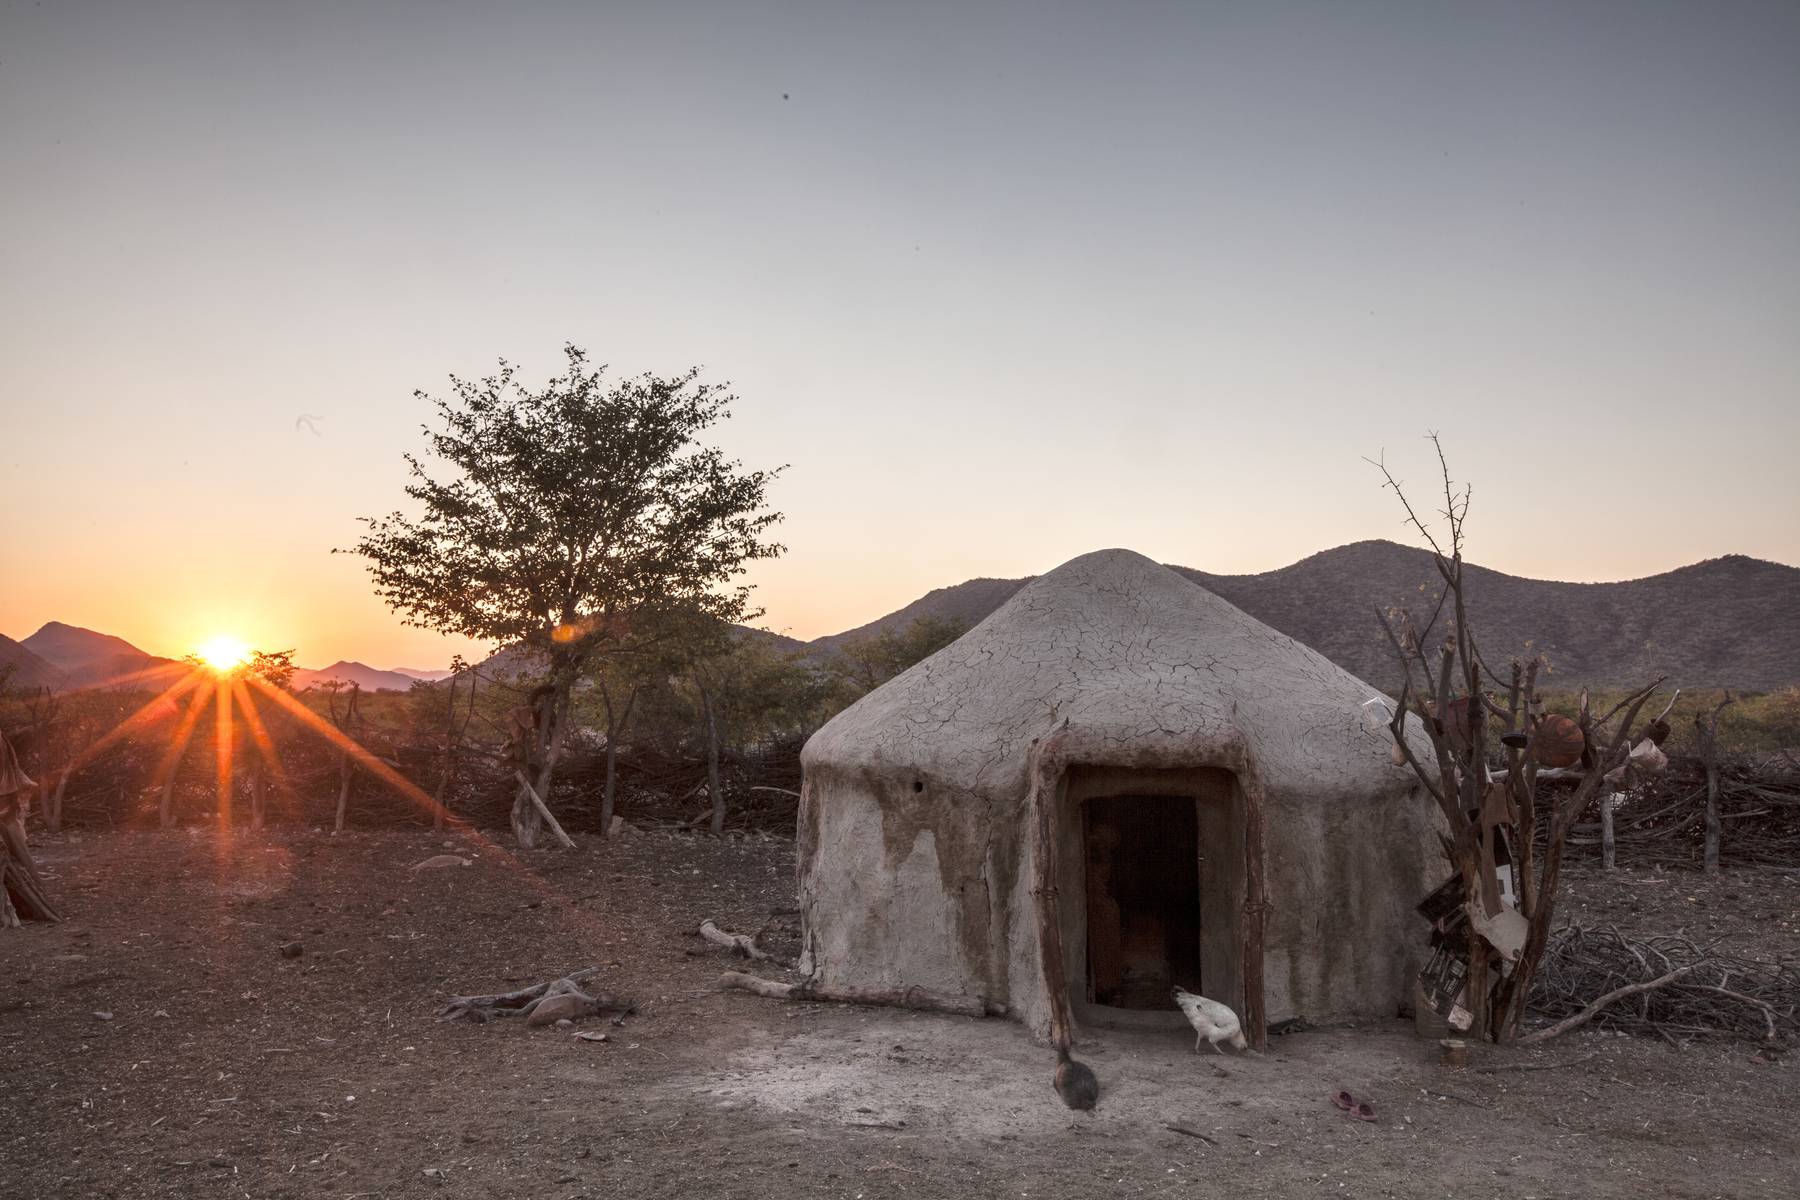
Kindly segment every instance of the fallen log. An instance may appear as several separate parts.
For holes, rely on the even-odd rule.
[[[548,981],[507,993],[485,995],[453,996],[439,1014],[442,1020],[466,1019],[476,1023],[484,1023],[498,1018],[524,1016],[529,1024],[547,1024],[563,1018],[575,1019],[601,1012],[632,1012],[636,1007],[631,1001],[604,993],[590,993],[581,985],[601,971],[597,965]]]
[[[1625,997],[1657,989],[1686,975],[1703,964],[1696,962],[1675,969],[1654,979],[1617,988],[1595,999],[1579,1012],[1551,1026],[1520,1037],[1515,1044],[1521,1046],[1536,1044],[1549,1040],[1586,1023],[1612,1003]]]
[[[756,945],[753,937],[744,934],[732,933],[722,930],[710,918],[703,921],[699,928],[700,935],[707,941],[733,951],[738,956],[760,961],[771,961],[786,965],[791,964],[768,953]]]
[[[806,1000],[901,1008],[974,1017],[1006,1015],[1006,1006],[979,997],[942,994],[918,987],[881,989],[826,988],[808,981],[785,983],[739,972],[724,972],[718,981],[722,988],[741,990],[770,999],[802,1001]]]

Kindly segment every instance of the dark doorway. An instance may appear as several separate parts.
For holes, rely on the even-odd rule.
[[[1123,795],[1093,797],[1083,804],[1086,859],[1088,990],[1093,1003],[1128,1009],[1173,1009],[1172,986],[1201,992],[1201,913],[1197,804],[1192,796]]]

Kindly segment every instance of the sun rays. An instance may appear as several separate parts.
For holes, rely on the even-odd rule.
[[[277,748],[283,729],[272,727],[277,717],[290,728],[322,741],[405,800],[421,815],[437,820],[449,814],[441,802],[405,776],[397,768],[307,706],[302,699],[261,673],[268,656],[209,643],[206,654],[163,669],[182,673],[116,725],[72,756],[63,772],[69,776],[122,739],[161,741],[149,779],[156,801],[154,820],[166,828],[174,826],[176,785],[189,749],[206,738],[201,726],[211,708],[213,748],[212,782],[216,797],[214,850],[222,862],[232,854],[238,775],[251,771],[253,814],[260,814],[264,804],[256,802],[263,780],[270,782],[273,795],[293,798],[298,792]],[[544,900],[580,924],[589,925],[594,919],[492,837],[458,821],[452,831],[527,880]]]
[[[196,652],[198,658],[216,673],[227,674],[237,670],[249,662],[252,656],[251,648],[240,639],[227,635],[219,635],[211,638],[200,646]]]
[[[317,715],[296,697],[258,676],[252,668],[256,656],[240,643],[218,638],[186,665],[182,675],[72,757],[63,772],[71,775],[120,740],[142,734],[167,717],[175,720],[150,779],[163,796],[159,805],[163,824],[173,823],[168,794],[207,707],[213,709],[214,777],[220,826],[227,829],[232,823],[239,720],[249,738],[242,753],[255,755],[280,793],[291,793],[291,784],[257,704],[259,696],[293,717],[302,728],[326,741],[427,815],[437,815],[438,802],[376,755]]]

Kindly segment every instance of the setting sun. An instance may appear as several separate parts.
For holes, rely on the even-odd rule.
[[[227,672],[241,665],[250,658],[250,649],[245,642],[227,635],[219,635],[210,639],[197,648],[198,657],[216,672]]]

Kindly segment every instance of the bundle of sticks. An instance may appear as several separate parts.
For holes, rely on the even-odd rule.
[[[1594,1025],[1640,1034],[1660,1036],[1674,1043],[1707,1036],[1741,1037],[1764,1043],[1785,1043],[1800,1038],[1800,969],[1724,954],[1674,935],[1632,939],[1613,929],[1593,929],[1571,924],[1553,933],[1531,987],[1531,1012],[1558,1021],[1584,1014],[1596,1000],[1618,991],[1627,993],[1590,1016]]]
[[[1730,760],[1720,765],[1721,858],[1725,864],[1800,868],[1800,768],[1788,755],[1769,758]],[[1676,862],[1700,859],[1706,807],[1705,765],[1691,757],[1672,756],[1666,772],[1643,787],[1618,797],[1615,809],[1616,854],[1619,862]],[[1574,825],[1568,839],[1569,852],[1600,852],[1598,814],[1590,812],[1588,822]]]

